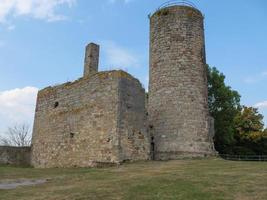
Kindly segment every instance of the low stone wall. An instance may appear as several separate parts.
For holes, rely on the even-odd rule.
[[[4,146],[0,146],[0,164],[6,164],[13,165],[26,166],[30,165],[30,157],[31,147],[14,147]]]

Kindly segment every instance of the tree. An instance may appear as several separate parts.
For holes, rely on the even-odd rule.
[[[13,127],[9,127],[6,133],[6,137],[4,137],[0,138],[0,141],[1,145],[10,146],[15,146],[19,147],[30,146],[31,142],[31,134],[30,127],[29,125],[24,123],[25,124],[16,125]]]
[[[243,106],[241,112],[239,112],[235,119],[236,128],[240,137],[248,137],[250,133],[255,132],[263,132],[264,130],[263,115],[259,114],[257,108]]]
[[[243,107],[240,113],[236,116],[235,121],[236,132],[235,137],[237,142],[235,147],[233,149],[235,154],[267,154],[267,132],[264,130],[263,115],[259,114],[258,109],[256,108],[243,106]]]
[[[231,149],[235,141],[234,134],[235,136],[235,119],[236,115],[240,112],[241,108],[240,103],[240,96],[237,91],[233,90],[228,86],[226,86],[225,81],[225,76],[221,73],[214,67],[212,68],[207,65],[208,93],[208,103],[211,116],[214,118],[215,135],[214,140],[216,150],[220,153],[232,153]]]
[[[264,130],[263,116],[259,114],[257,109],[252,107],[247,107],[245,106],[241,107],[240,102],[240,96],[237,91],[232,90],[230,86],[226,86],[225,81],[225,76],[221,73],[214,67],[212,68],[207,65],[208,77],[208,101],[210,113],[214,120],[215,134],[214,141],[216,150],[220,153],[230,154],[255,155],[255,154],[259,155],[263,154],[267,155],[267,129]]]

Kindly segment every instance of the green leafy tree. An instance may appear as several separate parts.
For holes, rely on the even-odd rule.
[[[257,108],[243,106],[243,107],[240,113],[236,116],[235,121],[236,131],[235,138],[237,142],[236,143],[235,147],[233,149],[235,154],[267,154],[267,133],[264,129],[263,117],[264,116],[259,113]]]
[[[236,115],[240,112],[241,108],[240,103],[240,96],[237,91],[232,90],[231,88],[225,84],[225,76],[221,73],[214,67],[212,68],[207,65],[208,91],[208,101],[210,113],[214,120],[215,134],[214,141],[216,150],[220,153],[232,153],[232,147],[235,143],[235,137],[234,139],[235,131],[235,119]]]
[[[221,73],[214,67],[212,68],[207,65],[208,83],[208,101],[210,113],[214,119],[215,135],[214,139],[215,147],[218,152],[222,154],[229,154],[252,155],[260,155],[262,154],[267,155],[267,129],[264,130],[263,116],[260,114],[256,108],[243,106],[243,108],[240,104],[240,96],[237,91],[233,90],[225,84],[225,76]]]
[[[259,114],[258,109],[256,108],[243,106],[241,112],[239,112],[235,119],[236,127],[240,137],[249,137],[249,134],[255,132],[263,132],[264,130],[263,115]]]

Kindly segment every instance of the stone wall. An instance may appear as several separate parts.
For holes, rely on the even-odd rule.
[[[150,19],[150,67],[149,100],[148,106],[149,116],[149,123],[150,131],[154,138],[155,148],[155,159],[175,159],[181,157],[203,156],[213,154],[214,150],[213,143],[209,135],[209,115],[207,99],[207,79],[205,65],[205,49],[203,19],[201,12],[193,8],[185,6],[172,6],[160,10],[153,14]]]
[[[98,72],[99,58],[99,56],[100,46],[96,44],[92,43],[91,43],[86,46],[86,47],[84,63],[84,77],[88,77],[92,76]]]
[[[14,147],[4,146],[0,146],[0,164],[4,164],[22,166],[29,166],[30,164],[30,156],[31,148],[29,147]]]
[[[150,144],[149,142],[150,138],[147,132],[147,122],[145,104],[145,91],[138,80],[130,81],[126,79],[121,79],[119,82],[119,87],[120,109],[118,124],[119,128],[120,140],[121,151],[120,158],[122,160],[142,160],[150,158]]]
[[[150,152],[154,152],[153,158],[161,160],[185,157],[213,155],[215,152],[212,140],[212,122],[209,116],[207,97],[207,83],[203,15],[197,9],[186,6],[171,6],[154,12],[150,19],[150,66],[149,95],[148,102],[146,101],[145,92],[139,81],[124,71],[116,71],[98,72],[99,46],[92,43],[86,47],[84,70],[84,76],[78,80],[60,85],[43,89],[38,93],[32,142],[32,165],[36,167],[82,167],[95,166],[110,163],[116,164],[128,160],[149,160]]]
[[[38,93],[32,142],[33,146],[32,153],[32,164],[36,167],[84,167],[101,165],[107,163],[119,163],[126,159],[131,159],[128,155],[133,155],[137,150],[139,155],[135,155],[134,159],[147,159],[144,152],[147,149],[140,148],[146,144],[143,139],[128,141],[134,145],[128,147],[124,139],[129,130],[136,130],[141,132],[145,136],[143,117],[145,108],[143,103],[144,91],[139,82],[128,74],[122,71],[111,71],[109,72],[100,72],[92,76],[83,78],[71,83],[66,83],[58,86],[45,88]],[[132,110],[124,106],[131,102]],[[127,112],[131,113],[131,117],[125,118]],[[128,84],[131,88],[124,86]],[[138,118],[140,121],[133,121]],[[122,120],[125,123],[121,124]],[[138,151],[138,148],[143,149]]]

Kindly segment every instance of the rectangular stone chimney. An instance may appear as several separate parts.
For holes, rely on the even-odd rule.
[[[99,45],[92,43],[91,43],[86,46],[85,58],[84,65],[84,77],[89,77],[97,73],[98,72],[99,56],[99,49],[100,49]]]

